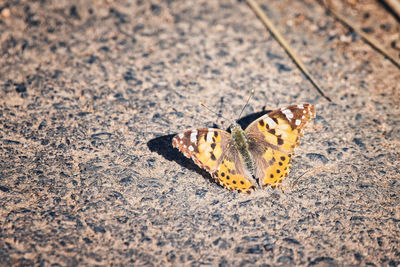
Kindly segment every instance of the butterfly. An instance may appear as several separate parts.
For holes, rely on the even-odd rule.
[[[187,130],[174,136],[172,140],[172,145],[183,153],[185,157],[190,158],[201,168],[207,170],[220,185],[232,191],[251,193],[255,189],[270,186],[274,188],[282,182],[283,178],[288,176],[291,158],[294,152],[294,148],[299,145],[299,137],[303,135],[303,131],[306,125],[315,115],[315,109],[314,105],[306,103],[297,105],[292,105],[267,113],[251,123],[244,131],[239,124],[235,123],[230,126],[230,133],[226,131],[212,128]]]

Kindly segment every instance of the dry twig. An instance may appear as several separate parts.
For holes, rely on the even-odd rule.
[[[327,3],[323,1],[323,4],[331,14],[332,14],[340,21],[355,32],[361,36],[364,40],[376,50],[383,55],[399,68],[400,68],[400,61],[399,61],[391,55],[389,53],[384,47],[379,44],[377,40],[376,40],[364,33],[361,29],[357,27],[351,22],[334,10],[329,2],[331,1],[328,1]]]
[[[384,1],[392,10],[399,18],[400,16],[400,1],[396,0],[384,0]]]
[[[302,62],[292,50],[289,45],[267,16],[257,3],[253,0],[246,0],[248,4],[253,10],[263,23],[266,27],[276,39],[285,50],[295,63],[309,80],[321,95],[331,103],[331,99],[322,91],[321,87],[308,71]]]

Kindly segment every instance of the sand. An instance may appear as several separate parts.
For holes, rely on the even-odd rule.
[[[330,15],[315,1],[258,1],[333,101],[329,102],[322,98],[243,1],[105,1],[24,1],[0,1],[0,9],[9,8],[8,16],[0,17],[0,259],[1,265],[28,266],[34,265],[89,266],[193,266],[398,266],[400,262],[400,70]],[[316,105],[317,116],[307,129],[296,152],[291,173],[283,182],[283,189],[259,190],[250,195],[233,193],[212,182],[209,175],[171,146],[172,135],[187,129],[211,127],[228,128],[229,120],[221,118],[201,107],[200,100],[223,116],[246,125],[265,111],[289,105],[310,102]],[[359,3],[354,1],[335,2],[336,9],[360,26],[396,56],[400,53],[399,23],[378,1],[366,0]],[[240,119],[239,113],[252,89],[256,92]]]

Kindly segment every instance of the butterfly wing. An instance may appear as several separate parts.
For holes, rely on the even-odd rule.
[[[263,187],[270,185],[274,187],[280,183],[288,174],[290,169],[290,160],[295,148],[299,145],[299,136],[302,136],[306,123],[315,117],[315,107],[311,104],[302,104],[298,105],[291,105],[281,109],[273,111],[261,117],[252,123],[246,128],[245,133],[249,140],[249,150],[252,156],[256,166],[255,175]]]
[[[244,164],[242,159],[239,155],[238,150],[234,146],[230,146],[228,152],[224,156],[216,171],[212,173],[212,177],[218,181],[220,185],[232,191],[251,193],[256,187],[256,181],[252,177],[252,175],[245,170]]]
[[[190,158],[201,168],[207,170],[218,183],[227,189],[247,192],[254,187],[251,176],[245,172],[243,163],[236,148],[235,149],[231,135],[227,132],[222,130],[209,128],[210,129],[200,129],[188,130],[173,137],[172,142],[173,146],[183,153],[186,157]]]

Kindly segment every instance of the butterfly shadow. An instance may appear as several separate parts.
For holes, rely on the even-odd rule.
[[[245,129],[249,126],[248,125],[262,116],[270,112],[272,110],[265,110],[265,108],[264,107],[262,111],[250,114],[237,120],[237,123],[243,128],[241,129]]]
[[[214,182],[214,180],[208,172],[202,169],[195,164],[191,159],[187,158],[180,152],[176,149],[172,147],[172,138],[176,135],[174,134],[157,137],[147,142],[147,145],[151,152],[155,152],[162,156],[166,159],[170,161],[174,161],[179,164],[179,165],[192,171],[194,171],[210,181]],[[236,122],[244,129],[252,122],[260,117],[270,111],[263,110],[263,111],[247,115]]]

